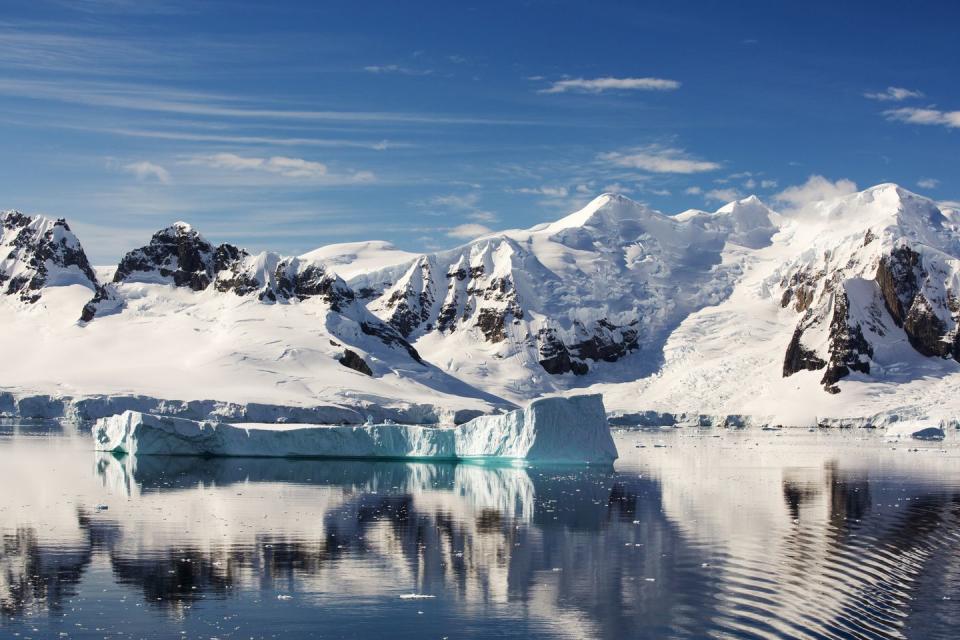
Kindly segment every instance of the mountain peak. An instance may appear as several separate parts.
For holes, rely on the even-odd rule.
[[[97,287],[97,279],[77,238],[72,232],[64,219],[53,219],[43,216],[28,216],[18,211],[0,212],[0,283],[8,295],[18,294],[22,301],[32,303],[40,299],[44,287],[77,284],[92,288]]]
[[[552,233],[568,228],[590,226],[601,226],[625,219],[636,219],[642,215],[652,213],[649,208],[621,194],[608,192],[596,197],[583,208],[546,226],[544,230]]]

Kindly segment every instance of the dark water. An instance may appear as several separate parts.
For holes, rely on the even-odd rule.
[[[50,424],[0,425],[0,638],[474,638],[478,637],[647,638],[681,637],[960,638],[960,449],[950,445],[922,445],[918,452],[853,433],[671,431],[617,434],[622,457],[613,469],[492,467],[388,462],[161,458],[121,459],[91,452],[87,434]]]

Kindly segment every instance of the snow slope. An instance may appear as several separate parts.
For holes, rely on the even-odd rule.
[[[387,241],[370,241],[332,244],[317,248],[300,256],[309,261],[322,263],[346,280],[355,276],[379,270],[410,261],[416,258],[417,254],[404,251],[399,249]]]

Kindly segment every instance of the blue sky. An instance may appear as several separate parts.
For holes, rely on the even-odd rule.
[[[960,2],[669,2],[288,2],[152,0],[3,0],[0,4],[0,206],[68,218],[96,263],[110,263],[173,220],[189,220],[212,240],[295,253],[333,242],[383,238],[413,252],[452,246],[486,229],[525,227],[562,216],[602,191],[617,190],[670,214],[692,207],[714,209],[735,196],[756,193],[767,200],[816,174],[864,187],[890,180],[942,201],[960,201],[960,53],[956,41]]]

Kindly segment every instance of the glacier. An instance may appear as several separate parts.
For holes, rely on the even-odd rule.
[[[567,398],[553,397],[536,400],[524,409],[497,415],[479,417],[456,427],[431,427],[390,423],[357,425],[255,424],[233,424],[194,420],[130,411],[99,419],[92,430],[96,450],[136,455],[393,458],[413,458],[447,460],[521,460],[544,463],[611,464],[618,456],[606,418],[602,396],[594,394]]]

